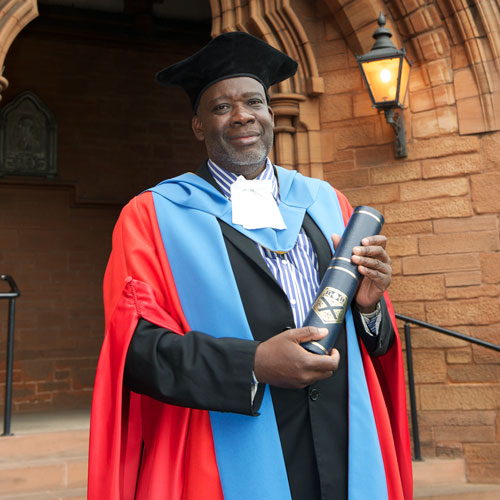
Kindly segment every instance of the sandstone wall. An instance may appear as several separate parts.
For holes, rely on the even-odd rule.
[[[102,280],[111,244],[111,233],[122,206],[128,199],[165,178],[197,168],[204,157],[203,147],[193,138],[190,122],[191,111],[188,100],[180,90],[168,91],[154,83],[154,75],[161,68],[197,50],[209,36],[209,31],[183,36],[193,41],[150,42],[141,37],[127,37],[101,31],[90,34],[75,21],[69,31],[53,21],[49,27],[43,15],[17,37],[7,55],[6,66],[10,85],[3,93],[2,104],[8,104],[18,94],[27,90],[34,92],[54,113],[58,125],[57,176],[52,180],[34,177],[6,177],[0,179],[0,273],[14,276],[22,294],[16,303],[13,412],[63,408],[88,408],[90,403],[97,359],[103,337]],[[7,301],[1,300],[0,308],[0,407],[4,404],[5,358],[7,327]],[[7,283],[1,281],[1,291],[8,291]]]
[[[354,57],[353,45],[345,35],[375,2],[349,2],[342,8],[326,1],[313,4],[303,1],[293,2],[306,29],[317,59],[319,71],[325,82],[325,92],[320,98],[322,158],[325,179],[344,192],[353,205],[369,203],[385,215],[384,233],[389,237],[388,250],[393,260],[394,277],[390,292],[397,312],[500,345],[500,245],[499,241],[500,181],[500,132],[493,126],[487,132],[477,109],[464,105],[465,93],[477,95],[470,62],[466,56],[467,46],[456,38],[454,13],[444,9],[443,2],[387,2],[385,6],[414,63],[405,112],[408,158],[394,159],[392,128],[372,108]],[[465,456],[469,481],[500,482],[500,354],[430,331],[412,327],[418,412],[423,457]],[[483,47],[484,37],[476,43]]]

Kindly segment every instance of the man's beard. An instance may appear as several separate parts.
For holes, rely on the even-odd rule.
[[[222,143],[218,141],[211,144],[207,148],[210,158],[219,166],[224,169],[237,175],[242,175],[246,177],[250,175],[263,166],[270,151],[273,143],[273,134],[272,133],[261,136],[261,140],[247,151],[238,150],[226,142]]]

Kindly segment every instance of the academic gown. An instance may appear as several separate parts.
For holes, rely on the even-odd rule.
[[[302,390],[286,390],[271,386],[271,394],[292,498],[299,500],[315,498],[347,498],[347,450],[348,446],[347,407],[347,360],[345,335],[340,335],[336,347],[342,356],[338,371],[331,377]],[[158,359],[150,372],[157,374],[151,377],[133,376],[144,372],[144,351],[149,351],[156,345],[161,345],[162,351],[171,352],[174,357],[183,351],[175,348],[167,331],[178,331],[178,325],[173,327],[141,311],[137,319],[137,326],[122,346],[120,372],[123,365],[123,350],[133,333],[125,369],[127,385],[138,392],[155,397],[153,406],[161,405],[158,400],[188,407],[254,414],[256,410],[249,402],[248,381],[238,381],[237,370],[227,373],[228,364],[221,363],[222,369],[208,377],[221,394],[220,401],[214,402],[213,387],[191,385],[187,393],[182,383],[165,388],[160,387],[165,374],[158,370]],[[283,330],[295,326],[290,305],[286,296],[274,279],[257,249],[255,243],[220,219],[219,224],[247,319],[255,340],[262,341]],[[232,366],[243,365],[247,374],[252,365],[256,342],[223,339],[222,344],[206,339],[203,333],[194,332],[194,345],[207,353],[202,363],[213,364],[212,354],[237,360]],[[397,337],[391,349],[394,332],[384,300],[382,328],[377,340],[365,334],[356,310],[353,315],[357,330],[363,341],[363,350],[374,356],[386,357],[385,352],[399,349]],[[318,255],[320,276],[324,273],[331,257],[330,247],[323,234],[309,215],[305,214],[303,225]],[[386,469],[396,467],[403,470],[403,476],[408,474],[408,444],[405,440],[404,422],[398,422],[392,430],[387,428],[382,432],[396,434],[399,449],[387,460]],[[388,499],[408,497],[409,477],[404,477],[399,485],[389,485]],[[217,380],[234,380],[238,387],[221,390]],[[134,471],[140,467],[142,476],[151,465],[140,463],[141,459],[135,456]],[[208,182],[216,185],[204,166],[198,173]],[[144,415],[144,400],[151,406],[150,398],[131,392],[130,399],[142,398]],[[350,211],[345,200],[341,197],[346,219]],[[242,395],[235,398],[236,402],[228,402],[227,394]],[[397,401],[400,421],[403,401]],[[197,410],[183,410],[195,415],[199,418]],[[118,418],[121,428],[126,419]],[[143,498],[157,498],[149,494]],[[184,492],[183,498],[192,498]],[[139,482],[138,491],[144,489]],[[209,427],[206,421],[201,427]],[[213,349],[209,343],[217,344]],[[133,433],[136,440],[137,428]]]

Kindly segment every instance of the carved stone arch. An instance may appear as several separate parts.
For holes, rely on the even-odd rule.
[[[369,51],[374,43],[372,36],[374,31],[378,28],[377,18],[382,11],[387,17],[386,27],[390,29],[393,35],[392,38],[393,43],[399,48],[402,44],[398,31],[391,18],[388,14],[388,8],[385,2],[381,0],[354,0],[347,3],[341,0],[323,0],[323,2],[334,16],[341,34],[342,34],[347,44],[353,53],[360,55]]]
[[[299,69],[295,77],[279,84],[270,89],[271,102],[275,115],[275,129],[274,162],[288,168],[294,168],[305,174],[323,178],[323,172],[319,143],[320,124],[319,115],[319,101],[317,97],[324,92],[323,80],[320,76],[312,47],[302,23],[288,0],[210,0],[213,21],[212,28],[212,37],[224,32],[239,30],[253,34],[282,51],[299,62]]]
[[[461,134],[470,134],[496,130],[500,130],[500,8],[497,0],[472,0],[465,2],[458,0],[442,0],[438,3],[442,14],[450,31],[450,35],[453,40],[464,47],[468,62],[468,67],[459,69],[454,75],[454,84],[457,101],[457,110],[459,121],[459,129]]]
[[[2,92],[8,85],[8,81],[3,75],[5,57],[13,41],[22,29],[32,20],[38,16],[37,0],[8,0],[0,3],[0,101]]]
[[[454,92],[453,97],[448,91],[446,99],[434,99],[444,105],[456,104],[459,134],[473,134],[500,129],[500,10],[497,0],[438,0],[421,5],[409,4],[395,0],[390,0],[387,5],[413,47],[419,63],[426,66],[429,71],[431,85],[436,83],[431,76],[433,72],[436,81],[436,69],[441,67],[441,74],[447,73],[446,82],[453,86]],[[463,59],[467,62],[452,65],[453,54],[458,55],[458,59]]]

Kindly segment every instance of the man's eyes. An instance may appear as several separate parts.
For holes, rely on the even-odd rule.
[[[219,104],[214,107],[214,111],[223,111],[230,108],[230,105],[225,103],[220,103],[222,104]]]
[[[232,108],[232,105],[228,103],[222,103],[215,105],[213,108],[213,112],[218,113],[222,113]],[[250,98],[246,103],[247,106],[252,107],[258,107],[262,105],[264,101],[260,98]]]

